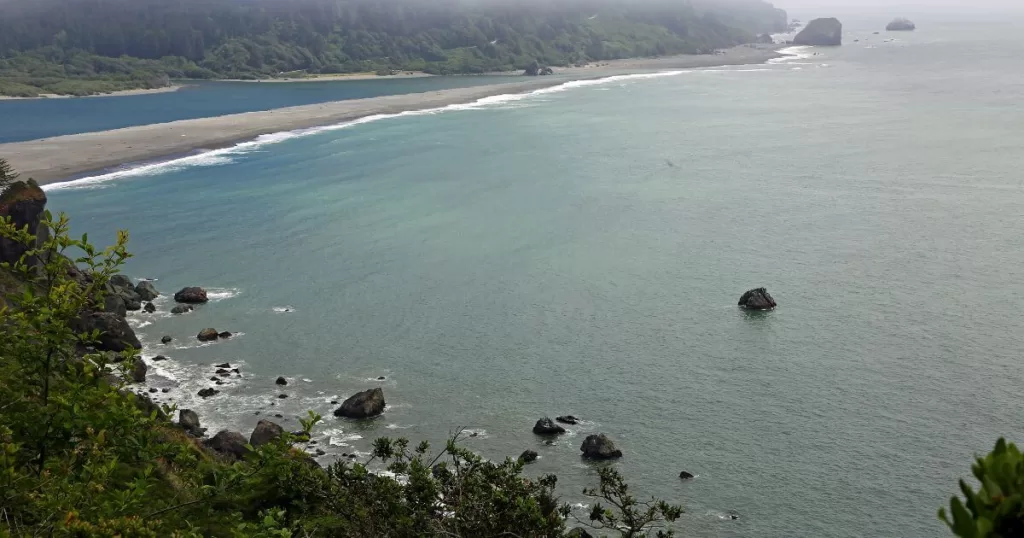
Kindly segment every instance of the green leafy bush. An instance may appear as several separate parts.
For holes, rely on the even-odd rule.
[[[1024,457],[1015,445],[1000,438],[991,453],[979,458],[972,467],[973,474],[980,484],[980,488],[976,492],[962,479],[960,485],[965,501],[957,497],[951,499],[949,512],[941,508],[938,515],[950,528],[956,536],[963,538],[1016,538],[1024,536]]]

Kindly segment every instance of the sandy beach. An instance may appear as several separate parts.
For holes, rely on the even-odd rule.
[[[0,155],[26,178],[33,178],[42,184],[57,182],[128,163],[144,162],[197,151],[228,146],[266,134],[345,122],[376,114],[390,114],[470,102],[497,95],[524,93],[561,84],[571,80],[590,79],[645,71],[763,63],[779,55],[772,47],[738,47],[715,55],[687,56],[606,62],[599,66],[563,69],[554,77],[525,78],[522,82],[503,83],[414,94],[386,96],[291,107],[267,111],[253,112],[132,127],[108,131],[78,134],[21,142],[0,144]]]
[[[269,78],[252,80],[234,79],[222,79],[218,81],[225,82],[262,83],[296,83],[319,82],[334,82],[368,80],[391,79],[421,78],[435,76],[430,74],[421,72],[398,72],[391,75],[379,75],[375,73],[358,73],[342,74],[320,75],[313,75],[302,77],[291,77]]]
[[[153,94],[175,92],[186,86],[180,85],[173,85],[167,87],[151,89],[145,89],[123,90],[107,93],[84,96],[53,94],[41,94],[35,97],[22,97],[0,96],[0,100],[48,99],[92,98],[125,96]]]

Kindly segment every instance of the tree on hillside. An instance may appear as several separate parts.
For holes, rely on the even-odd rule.
[[[1014,444],[1000,438],[991,453],[979,458],[972,467],[973,474],[981,485],[976,493],[966,481],[960,480],[960,487],[966,502],[957,497],[951,499],[949,512],[940,508],[939,516],[950,528],[957,537],[964,538],[1016,538],[1024,536],[1024,456]]]
[[[4,191],[16,181],[19,176],[5,159],[0,158],[0,194]]]

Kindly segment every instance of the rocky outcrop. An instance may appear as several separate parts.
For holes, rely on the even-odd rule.
[[[181,427],[188,432],[194,435],[202,435],[205,429],[201,428],[200,421],[197,413],[188,409],[182,409],[179,413],[179,418],[178,422]]]
[[[604,433],[590,435],[585,439],[580,449],[584,458],[604,460],[611,459],[620,458],[623,454]]]
[[[120,317],[125,317],[127,314],[127,309],[123,298],[118,295],[111,293],[107,293],[104,296],[103,312],[107,312],[112,313]]]
[[[807,25],[793,40],[793,45],[818,46],[840,46],[842,43],[842,24],[837,18],[819,18],[811,21]]]
[[[565,416],[559,416],[554,419],[558,422],[571,425],[576,425],[580,423],[580,419],[572,415],[567,415]]]
[[[219,338],[219,334],[217,330],[212,328],[207,328],[200,331],[197,336],[197,339],[202,342],[214,341]]]
[[[203,288],[197,287],[186,287],[175,293],[174,300],[179,303],[192,304],[203,304],[208,302],[207,292]]]
[[[566,429],[557,424],[552,419],[545,417],[537,420],[533,428],[533,433],[539,435],[555,435],[565,433]]]
[[[36,245],[29,245],[4,237],[0,237],[0,263],[16,263],[30,249],[40,246],[49,236],[48,227],[40,225],[47,201],[44,191],[32,179],[25,182],[16,182],[4,191],[0,198],[0,217],[9,217],[16,228],[23,229],[36,236]],[[31,263],[38,263],[37,259]]]
[[[90,312],[82,315],[72,323],[72,329],[78,333],[90,333],[95,330],[100,332],[99,340],[93,344],[97,350],[121,352],[131,348],[138,349],[142,347],[141,343],[123,316],[108,312]]]
[[[525,463],[530,463],[534,462],[539,458],[539,454],[535,451],[531,450],[526,450],[519,456],[519,460],[523,461]]]
[[[752,310],[769,310],[774,309],[777,305],[775,301],[765,288],[758,288],[747,291],[743,294],[738,302],[738,306]]]
[[[144,305],[143,310],[148,313],[155,313],[156,311],[156,307],[152,302],[148,302]]]
[[[139,282],[135,287],[136,294],[144,301],[154,301],[160,294],[155,288],[152,282],[143,280]]]
[[[361,392],[349,398],[342,403],[341,407],[334,411],[334,416],[358,419],[374,417],[383,413],[386,405],[382,388],[377,388]]]
[[[131,280],[123,275],[112,275],[106,286],[106,297],[113,297],[122,301],[127,311],[137,311],[142,309],[142,299],[139,294],[135,291],[135,287]]]
[[[135,383],[142,383],[146,381],[146,376],[148,371],[148,367],[145,362],[140,357],[134,360],[131,373],[132,379]]]
[[[913,31],[916,29],[916,25],[911,21],[905,18],[897,18],[890,22],[886,27],[886,31]]]
[[[217,453],[230,459],[237,460],[243,459],[249,450],[246,446],[247,442],[243,435],[237,432],[222,430],[204,444]]]
[[[260,420],[252,433],[250,437],[249,444],[255,448],[271,442],[281,436],[284,432],[283,428],[277,424],[267,420]]]
[[[284,377],[282,376],[277,378],[275,382],[277,385],[284,386],[288,385],[288,380]]]

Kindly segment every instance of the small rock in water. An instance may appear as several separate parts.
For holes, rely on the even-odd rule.
[[[240,370],[238,368],[235,368],[231,369],[232,374],[233,373],[241,375],[240,374]]]
[[[744,293],[741,297],[738,303],[740,307],[752,310],[769,310],[774,309],[777,305],[775,301],[764,287],[750,290]]]
[[[228,370],[222,368],[218,368],[215,373],[218,375],[223,376],[229,376],[231,372]]]
[[[288,384],[288,382],[286,378],[282,376],[281,376],[276,379],[275,383],[278,385],[284,386]]]
[[[163,336],[161,339],[161,343],[163,344],[167,344],[174,340],[173,339],[171,336]]]
[[[175,315],[185,314],[186,313],[191,312],[195,309],[189,305],[179,305],[172,308],[171,313]]]
[[[214,341],[219,338],[219,333],[213,328],[206,328],[201,331],[197,336],[198,340],[203,342]]]
[[[577,417],[570,415],[560,416],[555,419],[558,423],[559,422],[572,425],[576,425],[579,423],[579,419]]]
[[[220,379],[216,376],[214,376],[209,379],[212,381],[220,381]]]
[[[154,387],[153,387],[149,389],[150,394],[151,393],[157,393],[158,391],[158,389]]]
[[[339,403],[339,401],[335,400],[333,400],[329,403],[332,405],[338,405]]]
[[[583,452],[583,457],[591,459],[598,459],[602,460],[620,458],[623,454],[605,434],[595,434],[587,437],[579,449]]]
[[[231,367],[230,363],[224,363],[220,364],[214,366],[217,368],[231,368]]]
[[[326,454],[326,452],[325,451],[321,449],[317,449],[315,453],[316,453],[317,456],[322,456]]]
[[[165,388],[161,389],[162,393],[168,393],[170,392],[170,388]]]
[[[380,376],[376,379],[379,380],[386,380],[386,377],[384,376]]]
[[[286,394],[281,394],[277,397],[280,399],[284,399],[288,398],[288,395]]]
[[[383,413],[386,407],[384,396],[382,389],[378,388],[358,393],[345,401],[339,408],[334,411],[334,416],[361,419],[377,416]]]
[[[694,478],[694,475],[686,471],[681,471],[679,475],[680,480],[681,479],[686,480]]]
[[[154,304],[151,302],[147,302],[144,307],[143,310],[148,313],[152,313],[156,312],[156,308]]]
[[[222,380],[218,379],[219,380],[216,380],[215,384],[219,386],[225,384]]]
[[[206,388],[199,391],[197,395],[205,399],[219,393],[219,391],[213,388]]]
[[[566,432],[566,430],[547,417],[545,417],[538,420],[533,427],[533,433],[539,435],[554,435],[564,433]]]
[[[200,304],[208,302],[207,292],[203,288],[197,287],[187,287],[174,294],[174,299],[176,302],[190,304]]]
[[[154,357],[151,359],[154,363],[155,362],[165,361],[169,359],[165,356],[159,355]]]
[[[219,337],[223,339],[227,339],[232,337],[233,335],[232,333],[227,331],[223,331],[218,334]]]
[[[532,450],[526,450],[520,455],[519,459],[526,463],[531,463],[537,460],[539,456],[538,453]]]
[[[283,415],[281,414],[275,414],[275,417],[278,418],[283,418]]]

